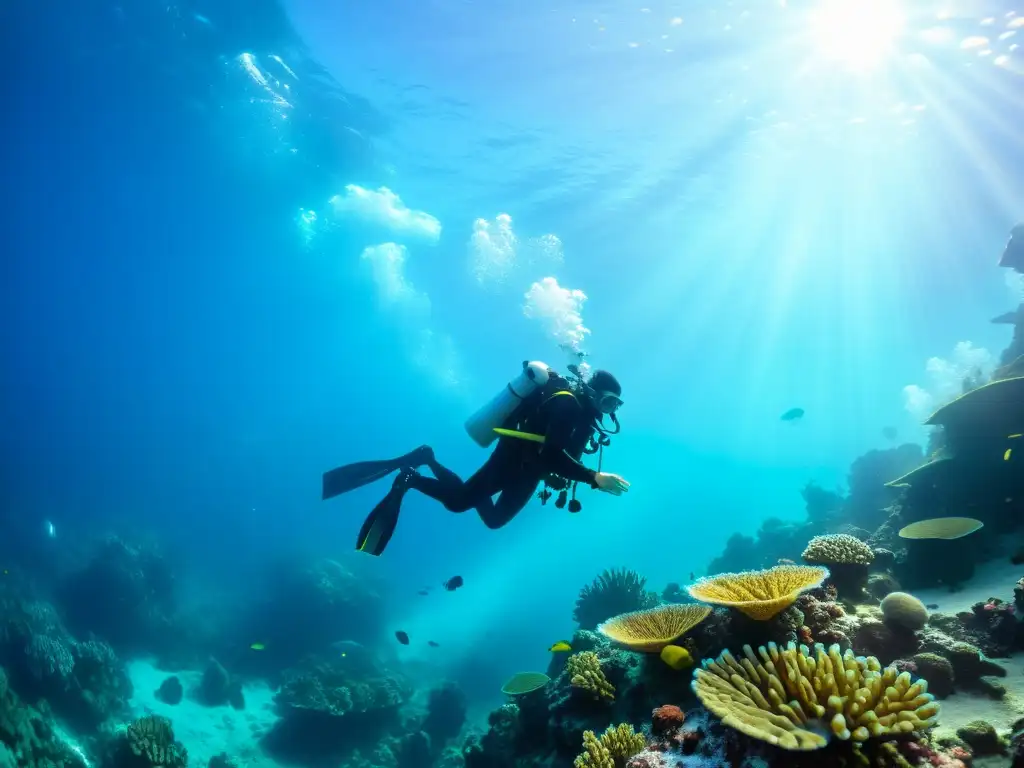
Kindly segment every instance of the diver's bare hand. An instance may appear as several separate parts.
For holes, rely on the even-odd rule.
[[[594,482],[597,488],[602,491],[617,496],[621,495],[629,489],[630,485],[624,478],[616,474],[599,472],[595,474]]]

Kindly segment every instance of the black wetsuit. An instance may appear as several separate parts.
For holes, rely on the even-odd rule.
[[[596,472],[584,466],[579,460],[595,432],[595,415],[572,395],[564,394],[551,397],[540,406],[535,416],[527,420],[525,431],[546,436],[543,444],[515,438],[501,437],[495,449],[484,465],[465,482],[452,471],[434,461],[427,463],[436,478],[431,478],[415,473],[408,478],[408,486],[440,502],[451,512],[462,512],[475,507],[483,523],[493,530],[502,527],[514,518],[526,505],[546,476],[553,474],[570,481],[581,482],[594,486]],[[491,497],[500,494],[496,502]]]

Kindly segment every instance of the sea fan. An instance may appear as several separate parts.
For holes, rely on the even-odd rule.
[[[656,596],[645,590],[646,580],[634,571],[627,569],[610,569],[603,572],[590,584],[584,587],[580,592],[574,608],[573,617],[581,629],[594,630],[602,622],[614,616],[651,607],[658,603]]]

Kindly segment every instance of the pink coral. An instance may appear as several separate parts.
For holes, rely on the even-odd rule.
[[[684,721],[684,714],[678,706],[672,705],[664,705],[653,710],[652,715],[652,733],[659,736],[678,730]]]

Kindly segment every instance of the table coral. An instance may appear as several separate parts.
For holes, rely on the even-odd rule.
[[[663,650],[665,646],[675,641],[705,619],[711,612],[709,605],[691,604],[667,604],[644,610],[622,614],[611,618],[599,625],[598,630],[604,636],[635,651],[656,653]]]
[[[818,586],[830,575],[828,569],[823,567],[792,565],[781,565],[766,570],[719,574],[715,576],[700,579],[688,587],[689,594],[698,601],[735,608],[751,618],[762,621],[769,620],[794,603],[800,593]]]

